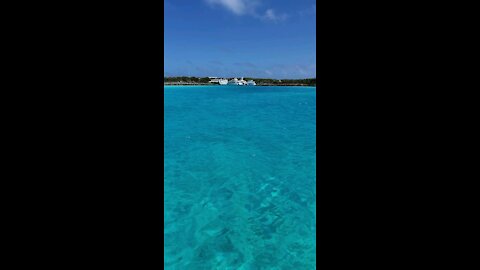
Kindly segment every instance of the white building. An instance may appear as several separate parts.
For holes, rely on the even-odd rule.
[[[219,83],[219,80],[221,80],[217,77],[207,77],[210,79],[209,83]]]

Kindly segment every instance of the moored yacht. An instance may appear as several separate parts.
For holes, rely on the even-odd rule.
[[[226,79],[219,79],[219,81],[218,81],[220,85],[227,85],[228,84],[228,80]]]
[[[244,79],[243,76],[239,81],[240,85],[247,85],[247,83]]]
[[[228,82],[228,85],[244,85],[236,78],[233,79]]]
[[[234,85],[251,86],[256,86],[256,84],[253,80],[245,81],[243,77],[240,80],[236,78],[233,79],[227,82],[229,83],[226,84],[230,85]]]

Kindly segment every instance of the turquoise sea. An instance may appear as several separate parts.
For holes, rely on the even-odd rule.
[[[316,269],[316,87],[180,86],[164,86],[164,95],[164,269],[187,270],[219,269],[246,270],[260,269],[297,270]]]

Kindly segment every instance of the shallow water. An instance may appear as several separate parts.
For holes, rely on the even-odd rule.
[[[164,87],[165,106],[164,145],[164,201],[164,270],[238,269],[315,269],[316,208],[316,164],[316,88],[309,87],[185,86]]]

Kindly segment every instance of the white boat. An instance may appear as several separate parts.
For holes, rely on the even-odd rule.
[[[256,84],[253,80],[245,81],[243,77],[239,80],[236,78],[233,79],[227,82],[229,83],[226,84],[231,85],[240,85],[244,86],[248,85],[251,86],[255,86]]]
[[[208,82],[214,84],[226,85],[228,82],[228,80],[226,79],[215,77],[209,77],[210,81]]]
[[[243,83],[239,80],[236,78],[233,79],[228,82],[228,85],[243,85]]]
[[[247,85],[247,83],[244,79],[243,76],[239,81],[240,85]]]
[[[228,84],[228,80],[226,79],[219,79],[218,82],[220,85],[227,85]]]

